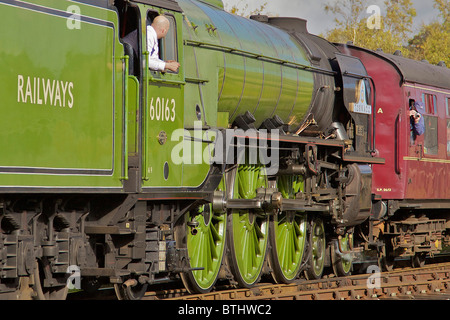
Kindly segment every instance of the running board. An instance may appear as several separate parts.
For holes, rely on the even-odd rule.
[[[312,205],[308,204],[305,200],[297,199],[282,199],[281,207],[281,211],[305,211],[312,212],[310,211],[321,212],[328,212],[330,208],[329,209],[329,205],[317,204]]]
[[[214,212],[222,212],[228,209],[241,210],[251,210],[263,211],[267,213],[274,211],[296,211],[319,212],[327,212],[330,210],[329,205],[323,204],[311,204],[307,201],[303,199],[283,199],[280,192],[271,192],[269,188],[266,193],[257,193],[257,197],[252,199],[233,199],[223,200],[223,192],[216,192],[214,196],[213,205]]]

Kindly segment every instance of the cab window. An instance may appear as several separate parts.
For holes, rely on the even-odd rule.
[[[167,34],[164,38],[158,40],[159,58],[164,61],[178,61],[177,38],[177,29],[175,17],[171,15],[166,13],[163,15],[169,20],[170,24],[170,28]],[[156,11],[149,11],[147,15],[147,26],[151,25],[155,17],[159,15]],[[168,71],[172,74],[173,72]]]
[[[169,61],[169,60],[178,61],[177,48],[177,44],[176,23],[174,17],[169,15],[166,15],[170,23],[170,28],[168,33],[165,38],[161,40],[160,52],[161,58],[162,60]]]

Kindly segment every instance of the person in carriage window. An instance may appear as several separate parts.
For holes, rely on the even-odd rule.
[[[425,130],[424,120],[422,115],[425,111],[425,107],[423,102],[419,101],[416,102],[412,99],[409,108],[410,121],[411,137],[411,144],[414,144],[414,142],[417,136],[419,136],[423,134]]]

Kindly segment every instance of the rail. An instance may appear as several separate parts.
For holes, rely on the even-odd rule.
[[[409,268],[374,274],[362,274],[345,277],[335,277],[331,275],[323,279],[309,281],[302,279],[290,284],[284,284],[262,283],[250,289],[236,288],[230,285],[217,286],[216,291],[202,294],[191,294],[179,284],[173,283],[166,285],[158,284],[159,288],[147,292],[142,300],[151,300],[158,301],[162,300],[203,301],[243,301],[274,300],[450,300],[450,263],[441,263],[419,268]],[[113,289],[104,289],[91,293],[78,292],[68,296],[68,300],[109,300],[116,299]]]
[[[143,300],[184,300],[188,301],[197,300],[325,300],[375,300],[430,299],[437,300],[450,299],[450,263],[443,263],[419,268],[409,268],[396,271],[380,273],[376,278],[374,274],[362,274],[346,277],[330,277],[323,279],[311,281],[300,280],[290,284],[262,284],[250,289],[228,289],[202,294],[189,294],[186,290],[180,289],[163,290],[156,292],[148,292]]]

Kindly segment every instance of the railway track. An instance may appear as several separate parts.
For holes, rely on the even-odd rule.
[[[312,281],[298,281],[289,285],[273,284],[262,284],[250,289],[232,289],[228,288],[204,294],[189,294],[185,289],[173,289],[147,292],[143,300],[184,300],[188,301],[199,300],[292,300],[401,300],[423,300],[450,300],[450,263],[443,263],[419,268],[409,268],[388,272],[356,275],[342,278],[336,277],[329,277],[324,279]]]
[[[230,301],[285,300],[450,300],[450,263],[440,263],[418,268],[405,268],[387,272],[355,275],[347,277],[335,277],[331,275],[320,280],[308,281],[303,279],[290,284],[284,284],[262,283],[250,289],[237,288],[227,285],[217,287],[215,291],[204,294],[191,294],[185,289],[174,284],[170,288],[162,287],[146,293],[142,300],[148,300],[159,301],[163,300],[204,301]],[[106,289],[88,294],[81,292],[69,295],[68,300],[116,300],[114,289]]]

